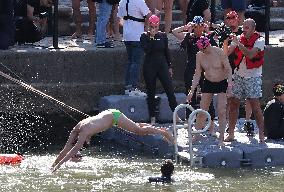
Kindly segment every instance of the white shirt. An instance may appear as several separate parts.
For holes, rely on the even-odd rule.
[[[144,22],[139,22],[128,19],[129,20],[123,20],[123,40],[126,41],[140,41],[140,37],[141,35],[144,31]],[[144,0],[129,0],[128,9],[128,14],[136,18],[140,18],[143,19],[146,15],[150,13],[150,11]],[[118,11],[118,17],[122,18],[127,15],[126,8],[126,6],[127,0],[121,0],[119,4]]]
[[[252,77],[258,77],[262,76],[262,66],[258,67],[259,68],[247,69],[246,62],[246,60],[244,56],[242,60],[242,61],[239,66],[239,69],[236,68],[234,72],[236,74],[239,76],[247,78]],[[265,41],[263,37],[261,37],[255,41],[253,48],[254,47],[255,47],[262,51],[264,50],[265,46]]]

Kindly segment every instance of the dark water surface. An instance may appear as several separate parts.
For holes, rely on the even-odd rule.
[[[161,163],[164,159],[155,159],[155,157],[145,157],[138,155],[131,156],[116,152],[101,152],[96,146],[83,151],[84,156],[82,162],[77,163],[71,162],[67,162],[54,174],[50,172],[50,167],[58,152],[47,155],[30,154],[26,155],[26,159],[19,165],[15,166],[4,165],[0,166],[0,191],[134,191],[138,192],[149,191],[228,191],[268,191],[284,191],[284,167],[256,169],[219,169],[191,168],[185,165],[176,165],[174,176],[175,182],[171,184],[163,184],[147,183],[148,176],[158,176]]]

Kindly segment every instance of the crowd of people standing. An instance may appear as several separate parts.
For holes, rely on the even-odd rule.
[[[168,44],[168,34],[172,33],[181,44],[181,48],[187,51],[187,58],[184,71],[184,84],[187,101],[193,105],[197,105],[198,86],[201,90],[200,108],[210,112],[213,119],[215,113],[212,108],[212,96],[217,93],[218,107],[217,106],[219,125],[219,144],[223,145],[224,141],[233,141],[236,122],[239,116],[238,112],[241,100],[246,100],[247,126],[251,128],[250,119],[252,113],[259,129],[259,141],[264,142],[265,125],[260,103],[262,95],[262,67],[264,63],[264,38],[255,30],[256,24],[253,19],[244,19],[245,1],[224,0],[220,1],[225,10],[223,26],[212,23],[208,0],[201,0],[179,1],[182,9],[184,25],[171,30],[173,0],[166,1],[162,0],[149,1],[139,0],[88,0],[89,14],[89,24],[88,35],[91,39],[95,33],[94,44],[97,48],[113,48],[114,44],[109,37],[112,33],[119,40],[119,23],[123,26],[122,39],[125,45],[127,54],[127,60],[125,82],[125,93],[130,95],[147,96],[147,102],[152,124],[155,124],[155,104],[156,80],[159,79],[168,97],[169,105],[173,112],[177,105],[172,80],[174,71]],[[2,0],[0,8],[0,24],[5,27],[0,30],[0,49],[6,49],[15,42],[22,43],[39,41],[46,31],[47,17],[42,14],[52,6],[54,0],[16,0],[14,5],[12,1]],[[80,12],[80,0],[72,0],[73,15],[76,26],[76,30],[71,38],[80,38],[82,34],[81,26],[82,22],[82,16]],[[139,74],[142,64],[144,57],[143,74],[146,86],[146,94],[139,90]],[[164,32],[159,31],[161,10],[165,10],[165,27]],[[204,125],[205,117],[198,115],[196,128],[201,129]],[[227,121],[229,134],[225,139],[225,133]],[[99,11],[95,23],[96,5]],[[212,134],[214,125],[212,124],[210,131]]]

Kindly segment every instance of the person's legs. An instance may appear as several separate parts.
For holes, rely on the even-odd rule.
[[[211,93],[202,93],[201,98],[200,104],[200,108],[206,111],[210,110],[209,109],[210,103],[211,103],[213,94]],[[204,128],[205,126],[205,122],[207,117],[203,113],[199,113],[198,115],[197,113],[196,124],[196,129],[199,130]]]
[[[264,140],[264,128],[263,115],[261,110],[259,98],[263,97],[262,96],[262,91],[261,87],[262,85],[262,81],[261,77],[252,77],[245,80],[245,90],[246,98],[248,99],[252,109],[252,111],[256,120],[256,122],[259,128],[259,136],[260,142],[263,142]]]
[[[168,67],[162,67],[164,68],[160,68],[158,73],[158,77],[163,87],[168,98],[169,105],[172,111],[174,111],[177,105],[176,97],[175,97],[174,93],[174,89],[172,84],[172,80],[170,78],[169,74]]]
[[[136,88],[138,85],[140,73],[140,69],[142,61],[143,55],[143,51],[140,44],[140,41],[132,41],[130,42],[125,42],[126,47],[128,56],[128,63],[126,76],[125,85],[127,86],[131,86],[132,88]]]
[[[138,135],[143,135],[160,134],[165,137],[168,142],[173,143],[174,143],[174,139],[172,135],[165,129],[167,128],[156,128],[148,124],[142,123],[144,124],[137,124],[123,114],[122,113],[119,119],[119,122],[118,126],[123,129],[127,131],[131,132]]]
[[[107,0],[102,0],[102,2],[100,3],[98,3],[99,12],[96,24],[96,44],[101,44],[106,43],[106,27],[110,17],[112,6],[105,1]]]
[[[188,95],[188,91],[190,90],[192,83],[193,76],[195,72],[195,67],[191,67],[193,66],[190,64],[186,64],[185,70],[184,73],[184,77],[185,91],[185,95]],[[194,108],[198,107],[197,106],[196,91],[195,89],[191,102],[192,103],[188,103]],[[189,116],[192,111],[187,108],[186,109],[186,118],[187,120]]]
[[[253,98],[255,99],[248,99],[250,104],[252,108],[252,109],[256,122],[259,129],[259,136],[260,142],[263,142],[264,140],[264,121],[262,112],[259,100],[258,98]]]
[[[155,69],[152,69],[152,67],[146,64],[144,64],[143,69],[143,74],[146,87],[147,95],[147,101],[149,113],[151,120],[151,124],[152,124],[156,123],[152,121],[152,118],[155,118],[155,99],[156,83],[157,73]]]
[[[165,21],[165,28],[164,30],[167,34],[171,31],[172,17],[173,0],[157,0],[158,4],[157,2],[157,9],[161,12],[164,7]]]
[[[218,107],[217,105],[218,113],[219,130],[220,134],[219,139],[219,145],[223,145],[225,131],[227,122],[226,119],[226,109],[227,101],[227,97],[226,93],[218,93]]]
[[[154,14],[155,14],[156,5],[157,1],[156,3],[157,0],[145,0],[146,3],[153,15]]]
[[[86,1],[88,2],[89,16],[89,22],[88,35],[89,39],[90,37],[91,39],[94,34],[95,23],[96,17],[96,6],[95,2],[94,2],[91,0]]]
[[[81,25],[82,21],[82,16],[80,10],[80,0],[72,0],[73,17],[75,23],[76,29],[75,33],[70,37],[75,38],[81,37],[82,33]]]
[[[126,68],[125,83],[125,88],[130,90],[133,89],[132,85],[130,81],[130,76],[132,63],[134,62],[133,59],[133,53],[132,42],[130,41],[124,41],[124,43],[126,47],[127,55],[128,59]]]
[[[189,1],[187,0],[179,0],[179,3],[180,9],[182,12],[182,17],[183,23],[185,26],[186,22],[186,18],[187,18],[186,12]]]
[[[230,99],[229,108],[229,114],[228,131],[228,135],[225,140],[225,141],[229,142],[233,140],[234,138],[234,131],[238,117],[239,113],[240,100],[239,99],[235,97],[231,97]]]
[[[118,5],[113,5],[112,16],[113,23],[112,28],[114,35],[114,40],[119,41],[121,40],[121,36],[119,30],[119,18],[117,17],[118,9]]]
[[[245,116],[245,120],[251,120],[252,110],[250,103],[246,98],[245,105],[245,114],[246,112]]]

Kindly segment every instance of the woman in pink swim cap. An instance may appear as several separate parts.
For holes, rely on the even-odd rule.
[[[160,21],[159,17],[155,15],[151,15],[149,19],[149,30],[141,35],[140,39],[141,45],[144,50],[145,56],[143,67],[143,74],[146,86],[147,97],[147,101],[151,123],[151,124],[155,124],[156,118],[157,113],[155,113],[156,103],[155,97],[156,89],[156,79],[159,79],[167,95],[169,102],[169,106],[173,112],[177,104],[176,97],[175,97],[172,83],[173,69],[172,69],[170,53],[168,46],[168,39],[166,33],[159,31],[159,27]]]
[[[160,20],[158,16],[154,15],[152,15],[151,17],[150,15],[149,22],[150,27],[151,26],[156,26],[154,27],[159,26],[160,22]]]

